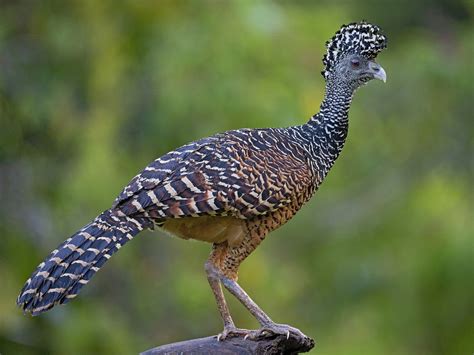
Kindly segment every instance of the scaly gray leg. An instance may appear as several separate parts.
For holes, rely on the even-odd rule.
[[[238,247],[229,247],[226,243],[218,244],[214,244],[210,257],[206,264],[206,270],[211,287],[215,296],[219,311],[224,323],[224,330],[218,337],[218,339],[223,339],[228,336],[233,335],[244,335],[245,338],[256,339],[275,334],[282,334],[288,337],[292,334],[301,341],[306,337],[302,332],[295,328],[288,325],[274,323],[271,319],[247,294],[236,281],[237,277],[237,269],[240,264],[258,245],[261,240],[254,241],[250,234]],[[230,315],[221,287],[221,283],[241,302],[260,323],[261,328],[257,330],[248,330],[236,328]]]
[[[221,286],[221,282],[217,272],[214,266],[211,261],[206,261],[205,267],[207,278],[212,290],[215,297],[219,312],[223,321],[224,325],[224,330],[218,335],[217,340],[219,341],[224,339],[230,336],[246,336],[250,330],[236,328],[232,318],[224,296],[223,291]]]
[[[250,312],[259,322],[263,326],[259,329],[254,331],[250,331],[244,336],[247,338],[256,339],[266,335],[279,334],[286,335],[288,339],[291,333],[302,341],[306,337],[299,329],[283,324],[278,324],[272,321],[270,317],[254,302],[237,282],[231,279],[224,277],[219,278],[223,284]]]

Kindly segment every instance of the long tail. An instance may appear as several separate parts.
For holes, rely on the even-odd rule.
[[[26,282],[17,299],[17,304],[26,312],[37,315],[50,309],[57,304],[67,303],[71,299],[77,296],[78,292],[117,250],[147,226],[143,225],[145,221],[115,215],[111,210],[107,210],[97,217],[90,223],[66,240],[45,259]]]

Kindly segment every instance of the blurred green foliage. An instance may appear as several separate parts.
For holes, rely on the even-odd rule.
[[[317,1],[81,1],[1,1],[0,6],[0,267],[0,353],[5,354],[132,354],[159,344],[218,333],[222,326],[202,267],[210,248],[207,244],[170,238],[161,233],[143,233],[111,260],[75,301],[35,318],[24,316],[15,306],[15,298],[28,275],[56,245],[109,206],[122,187],[151,160],[180,145],[217,132],[235,128],[299,125],[317,111],[325,90],[320,73],[325,41],[344,23],[366,19],[381,26],[389,38],[389,47],[377,58],[389,74],[387,85],[375,81],[357,92],[350,113],[350,132],[345,150],[315,198],[289,223],[271,235],[241,267],[240,282],[276,321],[293,324],[317,340],[316,354],[470,354],[474,350],[473,229],[473,104],[474,4],[471,0],[457,1],[343,2]],[[229,300],[238,326],[250,328],[258,325],[234,299]]]

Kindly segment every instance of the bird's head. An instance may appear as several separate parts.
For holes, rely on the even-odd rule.
[[[373,79],[379,79],[386,82],[386,74],[384,69],[379,64],[374,61],[378,53],[387,46],[387,39],[381,32],[378,26],[362,21],[363,22],[343,25],[330,40],[326,43],[327,51],[323,58],[323,62],[325,68],[322,74],[327,82],[332,81],[342,82],[349,85],[354,90]]]

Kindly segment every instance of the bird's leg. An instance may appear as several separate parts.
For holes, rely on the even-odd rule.
[[[246,336],[249,331],[245,329],[240,329],[235,326],[225,299],[221,285],[220,277],[213,263],[210,258],[205,264],[205,268],[207,276],[208,281],[215,297],[219,312],[223,321],[224,325],[224,330],[217,336],[217,340],[219,341],[231,336]],[[214,249],[213,252],[214,255]]]
[[[241,302],[260,323],[261,328],[257,330],[246,330],[235,328],[233,322],[227,325],[226,322],[227,317],[231,320],[229,312],[220,286],[213,286],[214,280],[210,282],[216,298],[219,310],[224,321],[224,331],[222,335],[232,334],[237,335],[245,335],[246,338],[255,339],[276,334],[282,334],[288,337],[291,334],[302,341],[306,337],[302,332],[295,328],[288,325],[274,323],[271,319],[248,295],[237,282],[237,271],[240,264],[259,244],[263,238],[253,238],[250,233],[238,246],[230,246],[225,243],[214,245],[213,251],[206,265],[206,269],[208,273],[208,278],[216,279],[224,285],[227,290]]]
[[[273,323],[269,316],[256,304],[237,282],[229,278],[221,277],[221,281],[228,291],[237,298],[250,312],[258,321],[261,325],[265,325]]]
[[[302,341],[306,336],[298,329],[285,324],[278,324],[272,321],[270,317],[257,305],[236,281],[225,277],[220,277],[223,284],[250,312],[258,321],[262,327],[257,330],[248,332],[245,336],[247,338],[256,339],[266,335],[279,334],[286,335],[288,339],[291,334]]]
[[[206,270],[208,281],[215,297],[218,307],[219,312],[223,320],[224,327],[233,327],[235,326],[229,311],[223,292],[219,278],[216,276],[212,266],[206,262]]]

